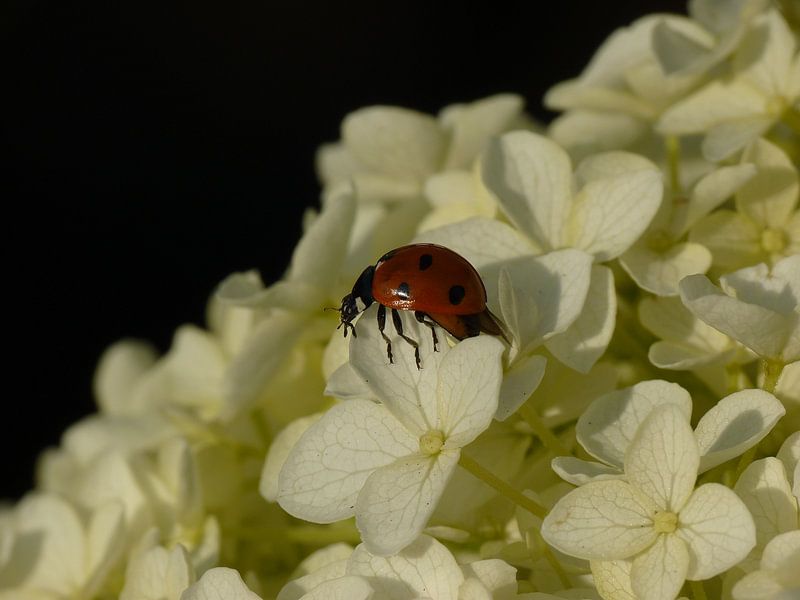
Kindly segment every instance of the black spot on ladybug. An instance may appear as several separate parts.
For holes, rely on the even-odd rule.
[[[429,268],[432,264],[433,258],[431,254],[422,254],[419,259],[419,270],[424,271]]]
[[[408,299],[410,296],[410,285],[406,282],[401,282],[397,287],[397,293],[401,298]]]
[[[453,285],[449,290],[449,300],[451,304],[456,305],[460,304],[463,299],[465,295],[465,288],[460,285]]]

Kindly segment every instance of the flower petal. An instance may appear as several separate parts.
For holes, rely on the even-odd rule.
[[[662,114],[656,128],[661,133],[671,135],[683,135],[703,132],[720,123],[736,119],[740,119],[763,112],[766,100],[762,94],[743,82],[736,81],[726,84],[718,81],[714,81],[685,99],[674,104]]]
[[[638,600],[631,587],[631,582],[630,573],[632,566],[632,561],[626,560],[614,560],[612,561],[591,561],[590,566],[595,585],[599,594],[603,598],[612,598],[615,600]]]
[[[422,178],[438,170],[444,159],[447,138],[435,118],[409,109],[390,106],[372,106],[350,113],[342,122],[342,138],[349,151],[360,161],[372,170],[402,179],[415,179]]]
[[[259,487],[260,495],[270,502],[276,502],[279,491],[279,474],[290,452],[308,428],[319,420],[323,414],[318,413],[297,419],[282,429],[274,439],[269,449],[262,469]]]
[[[438,400],[439,427],[445,436],[445,448],[456,449],[464,446],[472,441],[489,426],[497,408],[503,373],[501,358],[505,348],[499,340],[490,336],[480,336],[462,340],[446,354],[439,367],[437,387],[436,392]]]
[[[663,187],[661,172],[653,166],[622,174],[590,180],[576,197],[569,223],[568,243],[595,256],[596,261],[601,262],[616,258],[634,243],[648,227],[661,203]],[[623,156],[627,153],[613,153]]]
[[[580,417],[576,426],[576,436],[578,441],[591,455],[608,464],[621,469],[623,465],[625,454],[642,423],[655,408],[667,404],[677,405],[687,424],[691,415],[692,405],[690,395],[679,385],[660,380],[642,381],[631,387],[611,392],[596,399]]]
[[[564,480],[577,486],[584,485],[592,481],[596,481],[610,479],[619,479],[623,478],[622,472],[614,467],[608,466],[598,462],[588,461],[569,456],[555,457],[551,464],[553,471]]]
[[[579,317],[563,332],[548,339],[544,346],[559,360],[568,366],[582,373],[587,373],[606,350],[614,331],[616,314],[616,297],[613,273],[609,268],[602,265],[593,265],[591,271],[591,279],[585,302]]]
[[[200,580],[185,590],[181,596],[181,600],[261,600],[260,596],[252,592],[243,581],[237,570],[223,567],[216,567],[205,572]]]
[[[504,212],[515,225],[547,250],[557,249],[563,245],[564,228],[572,202],[571,181],[571,162],[565,151],[545,137],[525,131],[517,131],[502,136],[490,142],[481,159],[483,180],[488,189],[494,194]]]
[[[381,598],[389,600],[403,600],[409,598],[432,598],[438,600],[457,600],[458,590],[464,579],[463,574],[450,551],[438,541],[426,535],[420,535],[407,548],[392,556],[384,557],[370,553],[366,543],[358,546],[349,560],[347,570],[348,574],[364,577],[374,588]]]
[[[690,274],[705,273],[711,265],[712,259],[710,251],[700,244],[688,242],[676,244],[661,252],[650,249],[646,241],[639,241],[620,257],[620,264],[641,288],[660,296],[674,296],[679,294],[679,281]]]
[[[699,463],[699,450],[689,423],[683,410],[674,404],[664,404],[653,409],[638,429],[625,454],[624,469],[628,482],[657,504],[660,509],[678,513],[694,489]]]
[[[774,119],[767,117],[756,116],[748,118],[735,120],[719,124],[711,128],[703,142],[702,147],[703,157],[712,162],[719,162],[729,157],[763,135],[774,124]]]
[[[695,435],[701,454],[700,473],[704,472],[724,462],[741,454],[761,441],[772,429],[786,411],[781,402],[770,393],[757,389],[749,389],[734,393],[721,400],[702,417],[695,428]]]
[[[787,362],[791,362],[799,357],[794,355],[798,345],[792,342],[793,336],[797,338],[800,321],[797,314],[784,315],[759,305],[748,303],[726,295],[703,275],[691,275],[680,283],[681,297],[684,304],[690,311],[709,325],[737,340],[764,358],[774,358]]]
[[[712,254],[714,264],[722,269],[731,270],[759,262],[764,255],[761,245],[761,232],[756,223],[733,211],[722,209],[714,212],[699,220],[690,231],[689,240],[694,243],[698,243],[709,249]]]
[[[798,173],[791,160],[779,147],[764,139],[759,139],[749,146],[742,155],[742,160],[752,162],[758,169],[757,174],[740,189],[736,196],[736,207],[739,212],[748,216],[763,227],[782,228],[790,218],[798,202]]]
[[[444,340],[440,343],[438,352],[433,352],[431,336],[427,328],[423,327],[404,310],[399,316],[402,320],[405,334],[418,341],[422,368],[417,368],[412,347],[398,335],[390,323],[384,331],[391,340],[394,363],[390,363],[387,353],[386,345],[374,320],[378,305],[373,305],[362,314],[356,325],[357,336],[352,337],[350,343],[350,364],[376,397],[382,401],[388,410],[416,436],[429,430],[438,428],[438,417],[436,395],[437,376],[439,367],[450,349]]]
[[[456,467],[459,457],[459,451],[443,451],[433,456],[409,456],[374,471],[366,481],[356,503],[356,523],[367,550],[376,555],[387,556],[398,552],[410,544],[424,529]]]
[[[374,597],[374,592],[373,588],[368,581],[361,577],[353,576],[344,576],[339,578],[326,581],[321,584],[302,596],[302,600],[369,600]]]
[[[752,517],[744,504],[732,490],[720,484],[709,483],[698,487],[690,497],[680,512],[677,534],[687,542],[690,558],[690,562],[687,577],[693,580],[703,580],[714,576],[730,568],[744,559],[756,543],[755,527]]]
[[[500,421],[504,421],[518,410],[520,406],[528,400],[539,384],[544,376],[547,360],[543,355],[530,355],[515,361],[503,375],[497,409],[494,418]]]
[[[575,489],[559,500],[544,519],[541,530],[543,538],[558,550],[575,557],[593,560],[608,560],[626,558],[637,554],[652,544],[658,535],[652,526],[652,516],[658,508],[649,499],[626,482],[619,480],[592,482]]]
[[[744,503],[753,517],[756,529],[756,537],[757,543],[754,554],[759,555],[769,541],[779,534],[796,529],[798,525],[798,513],[797,502],[793,495],[783,463],[773,456],[750,463],[737,481],[734,490]]]
[[[365,482],[375,469],[394,462],[398,458],[418,451],[418,443],[383,406],[364,400],[350,400],[334,406],[315,424],[304,433],[287,457],[279,476],[278,502],[289,514],[314,522],[327,523],[353,516],[357,497]]]
[[[631,571],[631,579],[632,589],[638,597],[650,600],[674,600],[681,588],[686,578],[690,558],[685,542],[676,535],[660,535],[654,544],[633,560]]]

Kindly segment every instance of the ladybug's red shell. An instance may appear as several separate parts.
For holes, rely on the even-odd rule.
[[[452,315],[465,315],[481,313],[486,309],[486,292],[480,276],[468,261],[448,248],[432,244],[414,244],[395,249],[382,257],[376,265],[372,281],[372,294],[375,301],[389,308],[420,311],[431,314]]]

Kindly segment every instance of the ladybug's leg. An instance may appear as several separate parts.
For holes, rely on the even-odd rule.
[[[421,311],[415,311],[414,314],[417,321],[427,326],[430,330],[432,335],[433,345],[433,349],[436,353],[438,350],[438,338],[435,329],[435,323],[430,320],[426,320],[427,314]]]
[[[391,342],[389,338],[384,332],[386,320],[386,308],[383,304],[379,304],[377,312],[377,318],[379,331],[386,342],[387,346],[387,355],[391,364],[393,364],[393,359],[391,346]]]
[[[399,335],[412,346],[414,347],[415,353],[415,360],[417,368],[420,369],[420,365],[419,344],[414,340],[403,333],[403,327],[401,317],[397,310],[392,309],[392,320],[397,334]]]

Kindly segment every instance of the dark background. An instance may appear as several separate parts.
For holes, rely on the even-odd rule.
[[[0,497],[17,497],[32,486],[35,458],[40,448],[58,443],[62,430],[92,409],[91,378],[96,360],[107,345],[122,337],[146,338],[165,351],[176,326],[185,322],[202,323],[207,295],[227,273],[258,266],[267,282],[281,276],[300,231],[303,208],[317,204],[319,190],[312,163],[317,145],[337,138],[340,118],[357,107],[377,103],[404,105],[432,113],[451,102],[472,100],[501,91],[518,92],[527,98],[529,112],[543,120],[551,118],[539,102],[548,86],[579,73],[597,47],[613,29],[652,11],[682,12],[684,1],[448,2],[183,2],[20,0],[0,5],[3,155],[2,159],[3,241],[6,337],[2,396]]]

